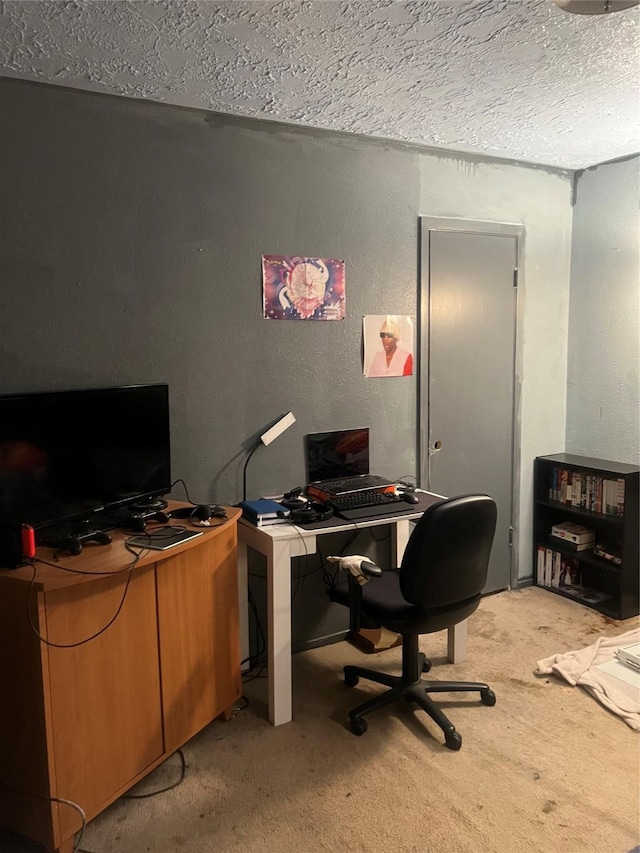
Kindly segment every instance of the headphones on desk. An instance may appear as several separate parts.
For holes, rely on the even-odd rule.
[[[286,518],[295,524],[315,523],[324,521],[330,519],[334,514],[334,510],[330,507],[324,504],[309,501],[299,508],[292,508]]]

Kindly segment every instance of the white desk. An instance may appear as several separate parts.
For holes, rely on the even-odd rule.
[[[438,500],[437,496],[421,493],[420,503],[402,515],[372,518],[349,522],[334,518],[314,529],[286,524],[259,528],[241,519],[238,525],[238,565],[240,600],[240,625],[243,660],[249,656],[249,642],[247,598],[248,582],[247,549],[251,548],[264,555],[267,561],[267,626],[269,721],[276,726],[289,722],[292,718],[291,635],[291,579],[293,558],[315,553],[317,536],[329,533],[386,525],[391,525],[391,557],[396,566],[400,564],[410,533],[409,521],[420,517],[427,507]],[[448,659],[454,663],[462,662],[467,657],[467,626],[465,621],[448,630]]]

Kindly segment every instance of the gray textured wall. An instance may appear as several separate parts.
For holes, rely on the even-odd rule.
[[[524,224],[526,249],[520,279],[516,480],[519,575],[530,578],[531,476],[533,456],[564,450],[566,358],[571,226],[570,175],[556,170],[433,151],[370,139],[217,116],[209,113],[2,79],[0,83],[0,191],[1,195],[0,392],[166,381],[170,384],[174,476],[186,479],[193,499],[233,503],[241,497],[243,464],[249,443],[278,415],[292,408],[299,422],[282,438],[255,453],[248,468],[249,496],[280,491],[304,482],[303,435],[313,431],[367,425],[371,428],[373,469],[392,478],[417,472],[417,379],[365,380],[361,367],[362,319],[364,314],[418,313],[418,220],[421,215]],[[262,319],[260,258],[265,253],[336,257],[346,261],[346,320],[339,322],[281,322]]]
[[[2,173],[2,391],[168,381],[172,406],[173,474],[186,480],[194,499],[233,502],[240,498],[245,445],[278,415],[292,408],[299,421],[284,438],[254,455],[248,470],[249,496],[277,492],[304,482],[303,436],[310,431],[370,425],[373,467],[393,477],[416,471],[415,378],[379,382],[361,376],[361,328],[363,313],[415,312],[417,186],[414,154],[344,137],[316,138],[313,133],[236,120],[228,122],[199,112],[18,84],[3,86]],[[261,253],[278,253],[345,259],[347,319],[340,322],[281,322],[261,318]]]
[[[567,383],[567,452],[636,464],[640,459],[640,219],[638,204],[640,193],[640,156],[601,166],[582,173],[578,180],[573,232],[570,304],[569,353]]]

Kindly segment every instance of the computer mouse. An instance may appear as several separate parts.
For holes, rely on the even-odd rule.
[[[413,492],[405,492],[403,495],[403,500],[410,504],[419,504],[419,497]]]

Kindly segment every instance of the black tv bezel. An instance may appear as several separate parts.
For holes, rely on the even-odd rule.
[[[167,460],[168,482],[166,487],[139,492],[135,496],[109,502],[75,512],[64,513],[53,518],[32,523],[28,518],[23,521],[33,527],[36,531],[78,522],[89,522],[101,514],[119,510],[125,507],[162,497],[170,492],[172,487],[171,464],[171,440],[169,383],[139,383],[125,385],[83,387],[21,392],[11,392],[0,395],[0,401],[11,399],[42,398],[55,396],[61,398],[65,396],[74,397],[85,394],[105,394],[123,391],[131,391],[158,388],[164,389],[165,394],[167,422]]]

